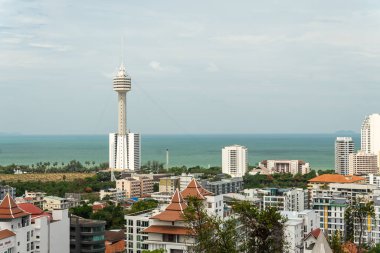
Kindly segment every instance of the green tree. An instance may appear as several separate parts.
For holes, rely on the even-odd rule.
[[[352,212],[352,208],[346,208],[344,216],[345,226],[345,241],[354,242],[354,221]]]
[[[237,227],[237,220],[232,217],[228,219],[223,220],[217,217],[208,215],[202,201],[195,198],[189,198],[187,207],[184,212],[184,216],[190,233],[193,233],[197,243],[191,247],[190,252],[212,253],[214,252],[227,253],[239,253],[237,245],[238,240]]]
[[[367,251],[367,253],[380,253],[380,244],[376,244],[375,247],[374,247]]]
[[[142,253],[164,253],[168,252],[164,249],[158,249],[154,250],[143,250]]]
[[[343,248],[342,250],[341,237],[341,232],[340,230],[336,230],[332,235],[330,242],[329,241],[333,253],[344,253]]]
[[[70,209],[70,212],[75,215],[79,216],[83,218],[87,218],[88,219],[92,213],[92,207],[87,205],[88,204],[84,204],[84,205],[76,207]]]
[[[351,203],[347,209],[350,209],[350,211],[345,213],[349,213],[351,215],[346,219],[351,219],[354,223],[358,224],[359,229],[358,240],[358,251],[359,253],[362,247],[363,232],[365,228],[367,223],[367,220],[370,216],[373,220],[375,218],[375,214],[373,201],[368,201],[363,198],[355,198]]]
[[[239,216],[239,220],[243,226],[245,231],[242,231],[241,236],[244,236],[241,252],[264,253],[279,253],[286,252],[287,245],[285,241],[284,228],[285,219],[281,215],[276,208],[269,208],[261,210],[254,205],[254,204],[247,201],[241,201],[233,203],[233,210]]]

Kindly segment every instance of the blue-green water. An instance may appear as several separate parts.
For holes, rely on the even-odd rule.
[[[265,159],[298,159],[308,161],[314,169],[330,169],[334,167],[334,142],[337,135],[333,134],[262,134],[258,135],[142,135],[142,163],[154,159],[165,163],[165,150],[169,148],[170,156],[170,165],[181,165],[192,166],[196,165],[207,166],[221,165],[221,148],[228,145],[237,144],[248,147],[250,165]],[[108,161],[108,135],[87,136],[83,135],[73,136],[12,136],[2,135],[0,139],[0,165],[14,164],[30,164],[38,162],[66,162],[71,160],[104,162]],[[360,135],[353,135],[355,143],[359,148],[360,140]]]

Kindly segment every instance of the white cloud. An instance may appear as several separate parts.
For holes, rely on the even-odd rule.
[[[274,42],[279,39],[278,38],[266,35],[257,35],[244,34],[240,35],[230,35],[214,37],[214,39],[223,43],[240,43],[255,44],[270,43]]]
[[[38,48],[47,49],[51,49],[51,50],[63,52],[69,50],[69,48],[68,46],[56,45],[52,44],[38,43],[29,43],[29,46]]]
[[[180,71],[179,68],[172,66],[164,66],[159,62],[154,60],[150,62],[149,65],[154,71],[165,72],[178,72]]]
[[[163,71],[163,69],[160,63],[160,62],[155,61],[151,61],[149,64],[149,65],[153,70],[158,71]]]
[[[208,72],[219,72],[219,68],[218,67],[215,63],[211,62],[210,62],[207,67],[206,70]]]

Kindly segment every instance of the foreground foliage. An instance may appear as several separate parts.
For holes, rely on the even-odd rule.
[[[190,197],[188,202],[188,206],[185,210],[185,219],[188,225],[189,230],[193,232],[197,243],[192,247],[191,252],[211,253],[214,252],[229,252],[233,253],[241,252],[264,253],[279,253],[286,252],[286,248],[284,230],[284,225],[285,221],[278,211],[274,208],[269,208],[265,210],[260,210],[250,202],[240,201],[234,203],[232,208],[237,216],[231,216],[227,219],[223,220],[218,217],[208,215],[201,201]]]

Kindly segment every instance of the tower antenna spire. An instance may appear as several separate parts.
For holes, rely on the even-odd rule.
[[[121,36],[121,64],[124,68],[124,36]]]

